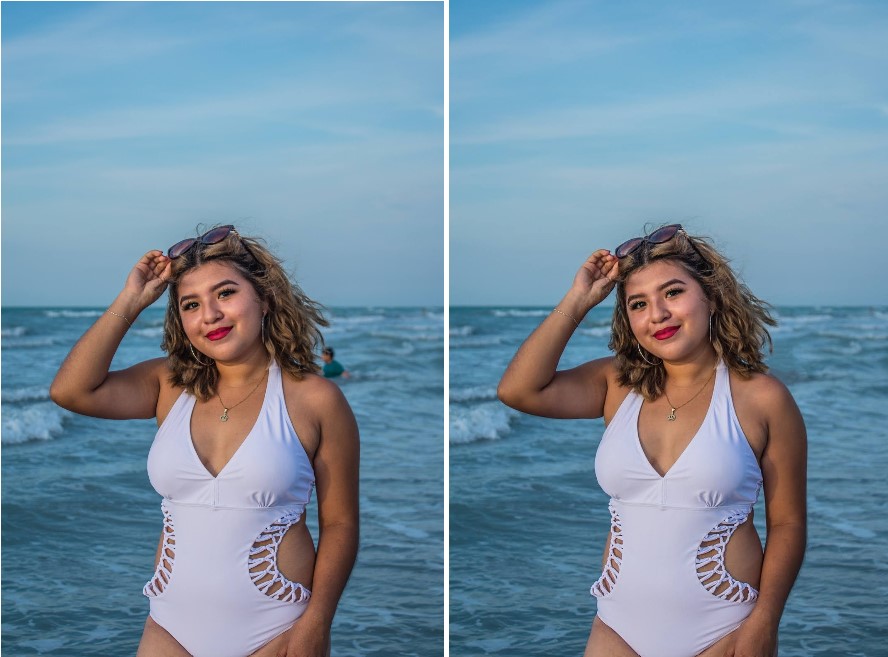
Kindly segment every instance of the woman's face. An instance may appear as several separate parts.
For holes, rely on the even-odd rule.
[[[264,309],[252,284],[234,267],[221,261],[214,261],[202,265],[188,272],[180,279],[178,287],[178,310],[187,337],[195,349],[220,362],[240,361],[265,350],[261,340],[262,320]]]
[[[709,338],[709,322],[712,306],[701,287],[685,268],[671,260],[658,260],[632,273],[625,283],[626,309],[632,331],[641,347],[668,362],[686,362],[713,350]]]

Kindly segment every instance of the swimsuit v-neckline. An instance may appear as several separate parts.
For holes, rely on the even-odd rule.
[[[196,406],[196,398],[192,397],[192,406],[188,415],[189,419],[188,424],[187,440],[191,451],[206,474],[213,479],[216,480],[220,478],[242,450],[256,431],[257,426],[264,413],[266,405],[268,404],[271,385],[270,367],[267,373],[266,389],[263,397],[263,401],[256,418],[247,434],[240,443],[232,455],[218,472],[214,476],[198,453],[194,443],[192,427],[193,417],[194,410]]]
[[[647,465],[656,476],[661,479],[666,479],[696,442],[704,426],[706,426],[714,407],[715,396],[718,390],[719,379],[722,374],[723,365],[719,362],[717,369],[707,411],[701,421],[691,438],[679,455],[668,468],[661,474],[654,465],[644,449],[640,435],[639,426],[641,415],[641,411],[644,404],[644,398],[639,395],[641,400],[634,425],[635,429],[635,443],[642,457]]]

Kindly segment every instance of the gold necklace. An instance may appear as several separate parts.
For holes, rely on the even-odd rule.
[[[218,390],[217,391],[217,397],[222,405],[223,407],[223,413],[220,417],[221,422],[227,422],[229,418],[228,412],[244,402],[258,389],[268,372],[267,369],[251,392],[246,397],[236,404],[229,407],[225,405]]]
[[[669,398],[664,385],[664,394],[671,408],[671,412],[667,417],[667,421],[675,421],[676,417],[675,412],[679,409],[685,406],[694,400],[694,399],[701,394],[713,377],[716,371],[717,367],[712,370],[712,372],[703,385],[688,401],[678,406],[673,405]]]

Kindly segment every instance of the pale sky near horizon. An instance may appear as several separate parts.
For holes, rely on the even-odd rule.
[[[561,298],[583,260],[596,248],[610,248],[643,232],[646,224],[682,222],[690,232],[712,236],[757,295],[777,305],[888,305],[888,284],[883,257],[888,234],[888,3],[818,0],[753,1],[744,3],[531,1],[517,0],[451,0],[450,7],[450,299],[451,305],[551,305]]]
[[[136,260],[150,248],[164,248],[195,233],[198,224],[235,223],[244,234],[263,236],[311,297],[328,306],[443,305],[444,163],[444,4],[435,2],[382,3],[98,2],[3,2],[2,11],[2,305],[102,306],[111,303]]]

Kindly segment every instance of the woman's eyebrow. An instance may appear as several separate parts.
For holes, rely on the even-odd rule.
[[[686,282],[680,279],[672,279],[658,286],[657,290],[660,291],[672,285],[677,284],[681,284],[685,286]],[[635,294],[627,297],[627,302],[636,298],[643,297],[646,295],[640,294]]]
[[[211,291],[215,291],[221,287],[228,285],[238,286],[238,283],[230,279],[226,279],[214,285],[211,289]],[[194,294],[180,296],[179,300],[180,304],[183,300],[185,300],[193,298],[197,298],[198,295]]]

